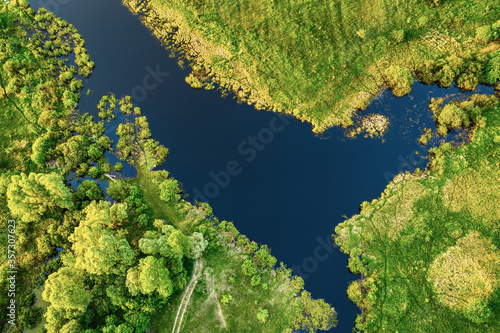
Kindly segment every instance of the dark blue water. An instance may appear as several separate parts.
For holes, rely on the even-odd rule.
[[[426,151],[415,142],[424,127],[434,128],[427,106],[431,97],[458,93],[457,89],[442,89],[416,84],[409,96],[397,99],[388,92],[383,93],[363,114],[382,112],[392,120],[385,139],[346,139],[340,129],[331,129],[321,136],[313,135],[310,125],[238,104],[231,98],[221,98],[217,91],[196,91],[185,85],[184,78],[188,73],[181,70],[176,62],[143,25],[117,0],[100,1],[96,0],[52,0],[47,6],[76,27],[87,42],[86,46],[97,67],[85,86],[95,92],[91,97],[82,96],[81,111],[96,114],[95,106],[102,95],[111,92],[117,95],[131,94],[149,119],[153,136],[170,149],[171,154],[162,166],[180,180],[190,199],[208,199],[218,218],[234,221],[238,229],[252,240],[269,245],[276,257],[305,278],[307,288],[315,298],[323,298],[335,307],[339,315],[338,332],[351,332],[358,309],[347,298],[345,292],[349,282],[358,278],[346,269],[347,257],[332,247],[331,236],[336,225],[357,212],[360,204],[378,197],[394,174],[407,169],[424,168]],[[48,3],[31,1],[34,7]],[[492,93],[492,88],[482,87],[483,91]]]

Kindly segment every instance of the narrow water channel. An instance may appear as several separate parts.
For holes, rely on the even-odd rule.
[[[273,254],[305,279],[307,288],[315,298],[323,298],[334,306],[338,312],[339,322],[336,332],[350,332],[358,309],[348,300],[345,292],[349,282],[357,278],[346,270],[347,257],[332,246],[331,236],[336,225],[344,220],[343,216],[355,215],[360,204],[378,197],[392,177],[399,172],[417,167],[424,168],[426,151],[415,142],[424,127],[435,128],[427,108],[430,98],[459,93],[457,89],[441,89],[416,83],[410,95],[403,98],[394,98],[390,92],[383,92],[364,113],[383,113],[391,119],[389,131],[383,140],[366,138],[346,139],[340,129],[331,129],[321,136],[313,135],[310,125],[268,112],[258,111],[248,105],[239,105],[230,97],[223,99],[217,91],[196,91],[186,85],[184,78],[187,74],[142,24],[117,0],[57,0],[41,1],[31,0],[32,8],[44,6],[76,27],[87,42],[86,46],[97,67],[85,86],[94,92],[90,97],[82,96],[80,111],[96,114],[95,106],[102,95],[111,92],[117,95],[131,94],[149,120],[153,137],[170,149],[170,155],[162,166],[181,182],[188,199],[208,200],[218,218],[233,221],[238,229],[252,240],[269,245]],[[481,87],[482,92],[493,93],[493,88]]]

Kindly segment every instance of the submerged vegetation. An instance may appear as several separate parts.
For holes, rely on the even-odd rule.
[[[460,127],[471,127],[470,144],[454,148],[448,142],[430,150],[431,158],[428,171],[402,174],[395,177],[378,199],[363,203],[361,213],[336,226],[335,242],[350,256],[348,268],[354,273],[361,274],[361,279],[352,283],[347,290],[348,296],[363,311],[356,320],[356,329],[365,332],[497,332],[500,326],[500,268],[499,236],[500,190],[498,180],[500,176],[500,110],[495,96],[474,95],[466,100],[454,100],[442,107],[443,100],[433,100],[430,106],[435,115],[439,134],[444,135],[450,130]]]
[[[0,81],[1,129],[0,190],[0,214],[4,239],[8,232],[15,235],[15,251],[2,245],[3,258],[15,253],[14,261],[0,263],[1,288],[9,290],[11,270],[16,270],[15,295],[0,293],[0,306],[5,309],[14,301],[16,311],[11,323],[6,315],[0,319],[4,331],[15,332],[37,328],[44,315],[42,332],[147,332],[151,318],[177,312],[177,308],[173,303],[192,279],[198,279],[194,269],[201,266],[233,272],[230,280],[224,280],[225,289],[212,289],[214,301],[225,304],[220,314],[229,329],[237,329],[242,323],[230,320],[230,316],[237,315],[250,327],[270,332],[304,329],[312,332],[335,326],[336,312],[322,300],[313,300],[304,287],[304,282],[283,265],[276,269],[277,259],[272,256],[268,247],[251,242],[226,221],[218,221],[207,204],[193,205],[181,199],[180,184],[165,171],[152,171],[168,156],[168,149],[152,138],[148,122],[128,96],[118,99],[112,94],[104,96],[97,106],[99,120],[78,111],[78,103],[83,85],[80,78],[89,76],[94,65],[84,47],[85,42],[73,27],[42,8],[36,14],[25,0],[14,0],[0,6]],[[126,119],[116,127],[116,135],[105,135],[109,122],[115,122],[118,109]],[[136,167],[138,177],[128,178],[120,174],[126,163]],[[111,166],[105,154],[115,154],[122,161]],[[15,232],[7,228],[8,221],[15,219]],[[178,327],[191,327],[181,317]],[[161,328],[169,330],[175,325],[173,320]],[[197,304],[201,298],[195,293],[192,303]],[[193,313],[188,302],[187,316]]]
[[[462,89],[473,90],[480,82],[494,84],[498,82],[498,38],[500,4],[496,0],[474,1],[405,1],[401,2],[375,1],[291,1],[285,2],[259,1],[123,0],[135,12],[140,13],[144,23],[175,52],[179,52],[187,58],[192,69],[186,81],[194,87],[211,89],[216,82],[225,92],[232,92],[240,100],[246,101],[258,108],[287,113],[312,124],[314,131],[321,132],[333,125],[351,126],[354,109],[362,108],[384,87],[391,87],[397,96],[409,93],[413,76],[426,83],[437,83],[446,88],[454,82]]]

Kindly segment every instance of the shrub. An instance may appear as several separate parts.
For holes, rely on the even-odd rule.
[[[400,43],[404,41],[405,35],[405,31],[403,30],[394,30],[396,31],[392,31],[391,36],[396,43]]]
[[[122,163],[118,162],[117,162],[114,167],[115,171],[120,172],[122,171],[124,167]]]
[[[423,16],[418,19],[418,26],[421,27],[425,26],[426,25],[428,21],[428,17],[424,16]]]
[[[228,293],[224,294],[223,294],[221,299],[221,303],[224,305],[226,305],[230,303],[233,299],[232,295]]]
[[[189,76],[186,77],[185,80],[188,85],[194,89],[202,89],[203,87],[203,83],[192,73],[190,73]]]
[[[260,322],[265,323],[269,315],[268,311],[269,310],[260,308],[258,309],[257,318]]]

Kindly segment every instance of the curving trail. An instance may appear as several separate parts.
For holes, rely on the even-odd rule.
[[[200,257],[195,262],[193,274],[192,278],[185,290],[181,303],[178,309],[173,328],[172,333],[179,333],[182,325],[182,321],[188,305],[192,294],[195,288],[202,271],[203,263]]]

